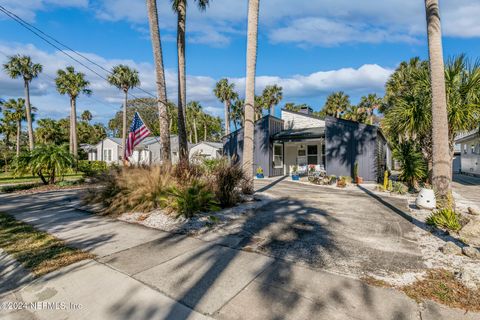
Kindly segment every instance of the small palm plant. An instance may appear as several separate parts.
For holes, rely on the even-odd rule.
[[[401,171],[399,177],[399,179],[407,183],[410,188],[416,188],[419,181],[425,179],[427,175],[427,169],[425,161],[421,153],[416,146],[415,142],[410,141],[406,141],[401,143],[394,149],[393,154],[394,158],[400,163]]]
[[[63,176],[69,168],[72,168],[74,162],[74,158],[68,151],[65,146],[60,146],[52,144],[47,145],[42,145],[36,148],[32,151],[19,156],[16,160],[15,171],[15,175],[22,175],[30,172],[33,175],[38,175],[45,185],[54,184],[59,176]]]
[[[8,120],[15,122],[16,126],[16,156],[20,156],[20,145],[21,127],[22,123],[26,118],[25,100],[21,98],[16,99],[18,100],[13,99],[9,99],[9,100],[3,103],[4,107],[11,112],[6,113]]]
[[[218,202],[216,201],[214,192],[210,191],[206,184],[194,179],[189,186],[176,187],[172,187],[169,193],[173,198],[173,207],[177,213],[177,217],[182,216],[189,218],[193,217],[196,213],[212,211],[220,209]]]
[[[433,225],[439,227],[445,228],[453,231],[457,231],[461,229],[461,225],[457,213],[452,209],[448,208],[444,208],[434,212],[427,218],[426,223],[429,225]]]

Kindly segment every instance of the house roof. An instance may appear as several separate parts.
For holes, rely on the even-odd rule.
[[[272,138],[275,140],[287,140],[308,139],[314,139],[321,138],[325,137],[325,127],[311,127],[313,128],[290,129],[281,131],[273,135]]]
[[[208,145],[212,147],[217,149],[221,149],[223,148],[223,144],[221,143],[215,142],[203,141],[201,142],[200,142],[191,146],[191,147],[195,147],[195,146],[203,144]]]
[[[468,132],[459,133],[455,138],[455,142],[458,143],[462,142],[467,141],[473,138],[478,137],[480,136],[480,130],[476,129]]]

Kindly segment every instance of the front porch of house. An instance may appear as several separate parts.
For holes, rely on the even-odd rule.
[[[273,137],[273,164],[274,170],[277,175],[290,175],[296,165],[299,173],[306,173],[309,166],[315,166],[319,169],[325,170],[326,166],[324,128],[311,128],[299,130],[288,130],[280,132]]]

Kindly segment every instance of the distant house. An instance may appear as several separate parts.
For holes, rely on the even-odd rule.
[[[104,161],[108,164],[117,164],[121,165],[123,156],[122,139],[109,137],[104,139],[94,146],[90,146],[87,150],[88,156],[88,160],[95,161]],[[140,144],[136,146],[131,157],[129,157],[129,162],[133,164],[142,164],[149,165],[161,163],[161,158],[162,150],[159,137],[146,137]],[[189,151],[194,146],[196,147],[194,152],[198,151],[202,152],[208,159],[216,155],[213,149],[219,144],[212,142],[203,142],[196,145],[188,144]],[[172,163],[177,163],[179,159],[179,140],[177,135],[172,135],[170,138]]]
[[[458,147],[457,151],[460,155],[460,172],[462,173],[480,176],[480,137],[479,130],[475,130],[469,132],[457,135],[455,142]]]
[[[254,169],[261,167],[265,176],[276,176],[289,175],[295,166],[304,168],[313,165],[326,170],[328,175],[345,176],[353,176],[354,165],[358,163],[359,176],[363,177],[365,181],[377,181],[383,177],[383,172],[391,161],[391,152],[383,135],[377,126],[363,124],[351,121],[329,117],[321,119],[312,115],[311,109],[307,108],[296,112],[283,109],[280,118],[268,115],[260,119],[255,123],[254,148]],[[242,162],[243,148],[243,128],[224,137],[224,154],[238,162]]]
[[[191,146],[189,152],[189,158],[193,160],[201,158],[202,159],[216,159],[222,157],[223,144],[214,142],[201,142]]]

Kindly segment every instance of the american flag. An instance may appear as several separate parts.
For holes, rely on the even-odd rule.
[[[132,154],[135,147],[142,141],[151,133],[150,131],[143,122],[138,113],[136,112],[133,119],[132,123],[130,127],[130,131],[127,138],[125,152],[125,159],[128,159]]]

